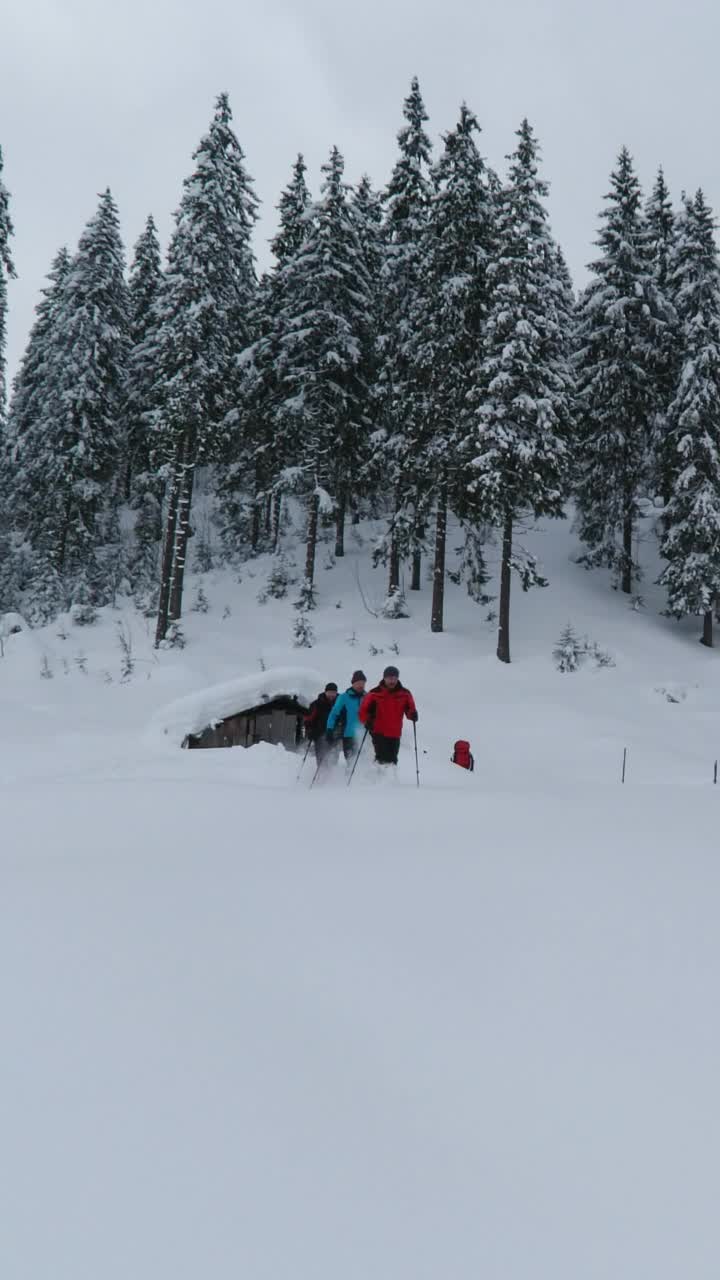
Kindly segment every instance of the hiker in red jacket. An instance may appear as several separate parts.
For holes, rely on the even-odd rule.
[[[403,717],[417,723],[418,715],[412,694],[400,682],[398,669],[394,666],[389,666],[384,669],[382,681],[365,696],[359,710],[359,718],[371,734],[377,763],[397,765]]]

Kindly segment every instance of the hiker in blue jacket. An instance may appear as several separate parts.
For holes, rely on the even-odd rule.
[[[336,699],[327,720],[326,733],[328,743],[333,743],[342,732],[342,748],[346,761],[351,759],[357,749],[357,736],[362,728],[359,719],[359,707],[365,695],[366,683],[366,675],[360,670],[356,670],[352,676],[350,687]]]

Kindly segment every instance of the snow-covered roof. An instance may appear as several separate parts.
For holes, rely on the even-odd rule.
[[[278,697],[294,697],[304,706],[308,706],[324,686],[324,678],[312,669],[287,667],[272,669],[205,688],[175,701],[156,713],[152,720],[151,729],[158,731],[180,744],[190,734],[195,734],[231,715],[237,714]]]
[[[16,632],[21,632],[28,629],[28,625],[24,618],[17,612],[11,611],[0,614],[0,636],[5,638]]]

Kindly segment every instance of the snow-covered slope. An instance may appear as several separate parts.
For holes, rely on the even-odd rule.
[[[370,607],[383,591],[359,550],[320,576],[315,648],[292,649],[290,601],[254,604],[266,571],[262,563],[204,576],[211,612],[187,615],[185,650],[152,653],[150,628],[126,610],[89,629],[56,627],[8,636],[0,666],[0,1005],[4,1037],[0,1065],[0,1260],[9,1280],[138,1280],[255,1277],[604,1280],[608,1277],[715,1280],[720,1263],[715,1202],[720,1037],[713,1014],[719,962],[716,756],[719,703],[716,654],[696,644],[697,626],[663,620],[651,587],[639,611],[568,560],[573,543],[562,526],[534,535],[552,586],[513,600],[513,666],[496,662],[494,625],[450,586],[445,635],[427,630],[428,594],[409,598],[414,618],[390,624],[371,617],[359,597],[356,566]],[[310,768],[278,747],[186,752],[149,730],[168,703],[274,667],[306,666],[319,675],[343,685],[359,665],[374,683],[386,662],[395,661],[420,707],[420,790],[407,731],[395,784],[377,780],[364,760],[349,791],[342,771],[309,792]],[[558,674],[550,652],[567,620],[614,656],[616,666]],[[477,764],[472,776],[449,764],[452,741],[470,737]],[[122,684],[118,620],[131,640],[135,669]],[[627,784],[619,784],[623,747],[629,747]]]

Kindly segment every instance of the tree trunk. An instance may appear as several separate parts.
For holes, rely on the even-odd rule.
[[[444,598],[446,547],[447,509],[447,485],[443,482],[438,499],[436,518],[435,549],[431,619],[431,632],[442,632],[444,628]],[[420,553],[416,552],[418,563],[418,579],[419,569]],[[413,567],[413,587],[414,585],[415,562],[414,556]],[[413,589],[419,589],[419,584]]]
[[[273,552],[277,554],[279,546],[282,503],[282,493],[274,493],[273,498],[272,516],[271,539]]]
[[[67,541],[70,528],[72,509],[70,498],[65,503],[65,510],[63,522],[60,532],[60,536],[56,559],[56,568],[58,573],[62,573],[65,565],[65,560],[67,549]]]
[[[421,590],[422,550],[417,545],[413,553],[412,562],[411,590],[416,591]],[[425,526],[418,526],[415,532],[416,539],[419,543],[425,538]]]
[[[305,576],[306,582],[312,584],[314,580],[315,561],[317,541],[319,510],[319,496],[316,491],[309,500],[308,513]]]
[[[265,527],[264,531],[267,538],[270,538],[272,527],[272,516],[273,504],[272,493],[265,498],[265,506],[264,523]]]
[[[506,512],[503,536],[501,575],[501,584],[499,608],[499,618],[497,656],[500,661],[510,664],[510,601],[513,524],[512,512]]]
[[[180,487],[181,465],[181,447],[178,446],[173,466],[172,480],[170,486],[162,557],[160,590],[155,641],[155,649],[165,637],[167,630],[171,580]]]
[[[391,537],[391,542],[389,560],[389,570],[388,595],[390,595],[399,588],[400,582],[400,557],[394,528]]]
[[[336,529],[335,552],[336,557],[344,557],[344,547],[345,525],[347,502],[347,495],[343,490],[338,498],[336,510]]]
[[[631,594],[632,588],[632,551],[633,519],[631,514],[626,514],[623,525],[623,559],[621,589],[626,594]]]
[[[251,548],[253,553],[257,553],[260,536],[261,521],[260,518],[260,509],[257,497],[253,499],[253,505],[251,529]]]
[[[181,617],[184,576],[190,527],[190,517],[195,470],[195,462],[192,456],[192,445],[188,434],[186,438],[184,454],[184,464],[181,477],[171,583],[169,610],[169,620],[176,621]]]
[[[701,640],[702,644],[708,647],[713,647],[713,615],[712,608],[704,613],[703,633]]]

